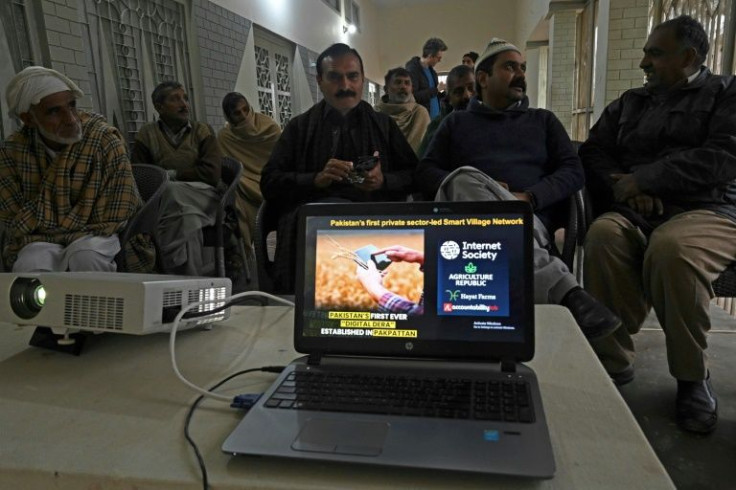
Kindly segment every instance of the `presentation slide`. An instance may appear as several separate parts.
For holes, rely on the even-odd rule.
[[[474,332],[515,331],[513,293],[515,285],[517,297],[523,289],[512,281],[514,266],[520,271],[523,240],[523,217],[453,217],[404,219],[375,217],[362,219],[310,218],[307,231],[305,293],[307,300],[305,311],[308,335],[351,337],[378,337],[471,339]]]

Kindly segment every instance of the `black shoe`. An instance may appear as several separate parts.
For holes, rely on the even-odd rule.
[[[677,380],[678,388],[676,400],[676,416],[677,424],[684,430],[691,432],[705,434],[712,432],[715,428],[717,421],[717,400],[708,376],[705,380],[693,382]]]
[[[583,289],[578,287],[573,289],[567,293],[561,302],[561,305],[567,307],[571,312],[586,338],[589,340],[598,340],[612,333],[622,325],[621,319],[601,303]]]
[[[635,372],[633,366],[629,366],[622,371],[613,373],[609,372],[608,374],[613,381],[616,386],[622,386],[627,384],[633,381]]]

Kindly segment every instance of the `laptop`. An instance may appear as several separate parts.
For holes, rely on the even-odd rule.
[[[532,211],[526,203],[517,202],[423,202],[360,204],[317,204],[302,206],[298,216],[297,276],[294,317],[294,343],[296,351],[307,354],[287,367],[223,443],[222,451],[236,455],[253,455],[549,478],[555,473],[555,463],[535,372],[521,362],[532,360],[534,349]]]

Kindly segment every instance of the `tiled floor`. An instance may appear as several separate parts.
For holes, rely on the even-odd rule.
[[[715,432],[705,437],[682,432],[674,423],[674,402],[676,390],[676,382],[669,374],[667,365],[663,334],[654,315],[650,315],[644,328],[635,338],[637,352],[635,381],[619,389],[678,489],[736,489],[736,357],[733,352],[736,345],[736,320],[714,304],[711,308],[712,330],[710,335],[708,352],[712,383],[719,402],[719,422]]]

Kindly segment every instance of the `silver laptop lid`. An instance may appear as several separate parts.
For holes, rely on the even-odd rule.
[[[420,202],[404,203],[318,204],[302,206],[298,220],[297,269],[295,319],[295,349],[300,352],[319,355],[350,355],[522,361],[530,360],[534,353],[532,212],[527,203],[518,202]]]

